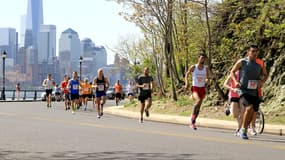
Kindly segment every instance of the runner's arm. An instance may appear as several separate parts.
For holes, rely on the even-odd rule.
[[[242,60],[241,59],[237,61],[234,65],[230,72],[230,76],[231,78],[234,82],[237,88],[241,87],[240,86],[240,83],[239,82],[236,78],[235,76],[235,72],[239,70],[241,67],[241,62]]]
[[[104,76],[106,85],[105,91],[106,93],[110,85],[109,79],[106,77],[105,78]]]
[[[185,76],[185,87],[188,88],[189,82],[188,84],[188,80],[190,73],[192,73],[194,71],[195,65],[193,65],[190,67],[189,68],[186,73]]]
[[[225,81],[223,85],[223,87],[230,90],[234,90],[235,89],[230,86],[231,76],[229,75]]]

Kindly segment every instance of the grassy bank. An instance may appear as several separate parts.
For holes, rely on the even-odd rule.
[[[165,114],[175,115],[186,116],[190,116],[192,112],[192,107],[194,103],[193,99],[188,96],[182,96],[178,98],[178,101],[173,101],[168,98],[162,98],[158,99],[157,97],[153,97],[153,104],[150,110],[150,111],[154,113]],[[230,116],[226,116],[224,112],[226,108],[222,105],[209,105],[213,103],[206,99],[201,108],[200,115],[199,114],[200,117],[217,119],[226,120],[235,120]],[[274,107],[268,104],[263,104],[262,103],[261,108],[265,115],[265,119],[266,123],[275,124],[285,124],[285,107],[279,106]],[[124,107],[124,109],[139,112],[140,108],[140,103],[137,99],[132,102],[127,102]]]

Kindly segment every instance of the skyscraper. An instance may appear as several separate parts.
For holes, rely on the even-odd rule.
[[[61,71],[63,74],[68,73],[68,74],[72,72],[74,70],[78,70],[79,66],[80,49],[80,40],[77,32],[70,28],[62,32],[62,33],[59,40],[59,57],[61,64]]]
[[[48,62],[46,63],[51,64],[53,63],[53,60],[56,56],[56,26],[54,25],[41,25],[40,28],[38,39],[38,63]]]
[[[43,24],[43,13],[42,0],[28,0],[28,7],[26,19],[26,31],[29,30],[33,31],[32,32],[32,45],[36,47],[37,46],[37,42],[38,34],[40,29],[40,25]]]
[[[6,65],[9,67],[13,67],[16,60],[17,50],[18,45],[17,41],[18,39],[16,29],[12,28],[0,28],[0,55],[4,49],[7,53],[8,53],[6,59],[7,57],[7,61]]]

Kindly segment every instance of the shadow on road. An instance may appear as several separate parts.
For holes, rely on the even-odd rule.
[[[4,159],[4,160],[8,159],[19,160],[34,160],[38,159],[45,160],[67,160],[65,159],[72,160],[94,160],[98,159],[103,160],[132,160],[136,159],[143,160],[191,160],[193,155],[194,154],[180,154],[158,153],[137,153],[122,151],[103,152],[91,153],[80,153],[75,151],[59,152],[49,153],[41,152],[37,152],[15,151],[1,151],[0,149],[0,159]]]

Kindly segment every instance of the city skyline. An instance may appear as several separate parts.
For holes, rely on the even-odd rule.
[[[118,15],[118,12],[122,10],[119,5],[113,2],[108,2],[104,0],[97,1],[91,0],[86,0],[82,1],[76,0],[62,0],[58,1],[54,0],[43,0],[43,6],[44,24],[51,25],[56,25],[57,31],[57,50],[58,48],[58,41],[61,33],[66,29],[71,28],[78,32],[80,40],[82,40],[86,38],[90,38],[96,44],[94,45],[103,46],[107,49],[108,55],[108,64],[113,63],[114,57],[114,53],[107,48],[110,47],[114,47],[121,36],[128,34],[140,34],[139,29],[135,25],[128,22]],[[0,27],[8,27],[15,28],[19,35],[19,42],[20,44],[21,20],[21,16],[27,12],[27,0],[12,0],[5,2],[6,7],[0,11],[0,17],[2,21]],[[58,51],[56,54],[58,55]]]

